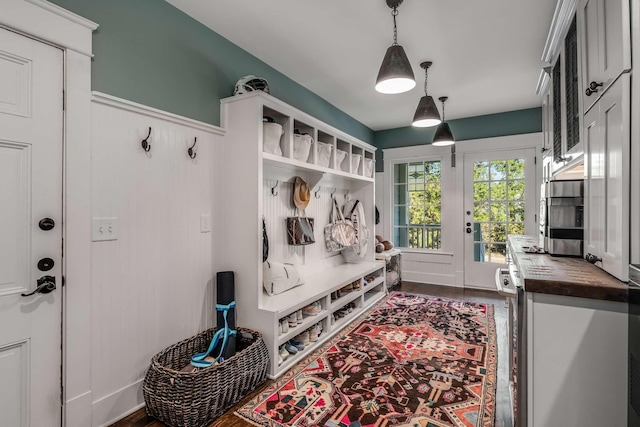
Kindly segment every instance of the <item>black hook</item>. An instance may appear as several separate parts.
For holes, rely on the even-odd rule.
[[[271,193],[273,196],[277,196],[278,195],[278,191],[276,191],[279,185],[279,181],[276,181],[276,185],[275,186],[271,188]]]
[[[188,155],[191,159],[195,159],[197,155],[197,153],[193,150],[197,142],[197,137],[194,137],[194,142],[192,146],[188,149]]]
[[[334,189],[330,196],[333,198],[334,195],[337,190],[337,188],[334,188]]]
[[[318,194],[321,189],[321,187],[318,187],[316,191],[314,191],[314,195],[316,199],[319,199],[320,197],[320,195]]]
[[[149,127],[148,134],[146,138],[141,141],[141,145],[143,149],[145,152],[149,152],[151,149],[151,144],[148,140],[151,134],[152,127]]]

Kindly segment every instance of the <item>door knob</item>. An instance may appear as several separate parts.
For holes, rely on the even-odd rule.
[[[37,264],[37,268],[41,271],[48,271],[52,269],[55,264],[53,259],[47,257],[40,260],[39,260]]]
[[[585,90],[585,94],[590,97],[593,93],[597,93],[599,88],[603,86],[603,83],[598,83],[594,81],[592,81],[589,85],[589,87]]]
[[[55,222],[53,219],[49,218],[44,218],[39,221],[39,228],[44,231],[48,231],[54,228],[55,226]]]
[[[33,295],[37,293],[46,294],[51,292],[56,289],[55,277],[53,276],[45,275],[37,280],[37,286],[35,290],[29,293],[24,293],[20,295],[24,297]]]

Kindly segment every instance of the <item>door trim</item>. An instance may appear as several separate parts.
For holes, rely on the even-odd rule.
[[[66,95],[65,109],[63,113],[64,126],[63,137],[64,156],[63,163],[63,223],[64,253],[62,269],[65,280],[65,288],[61,288],[63,313],[62,340],[63,344],[62,425],[69,427],[85,427],[91,425],[91,340],[90,245],[90,144],[85,143],[90,139],[92,33],[99,25],[44,0],[4,0],[4,7],[0,19],[0,26],[27,36],[61,48],[64,53],[64,88]]]

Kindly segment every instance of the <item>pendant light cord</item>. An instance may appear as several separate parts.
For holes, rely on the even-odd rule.
[[[446,102],[442,101],[442,121],[444,124],[445,120],[445,103]]]
[[[428,95],[427,91],[428,75],[428,68],[425,68],[425,83],[424,85],[425,95]]]
[[[393,19],[394,35],[394,39],[393,46],[397,46],[398,45],[397,40],[397,32],[396,17],[398,14],[398,12],[397,7],[394,7],[392,13]]]

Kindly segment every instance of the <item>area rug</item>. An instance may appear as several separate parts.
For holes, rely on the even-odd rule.
[[[485,427],[494,425],[497,359],[495,325],[492,305],[420,295],[394,292],[383,300],[236,412],[238,416],[257,426],[276,427],[286,426],[299,427],[315,426],[334,427],[381,427],[390,426],[413,427]]]

